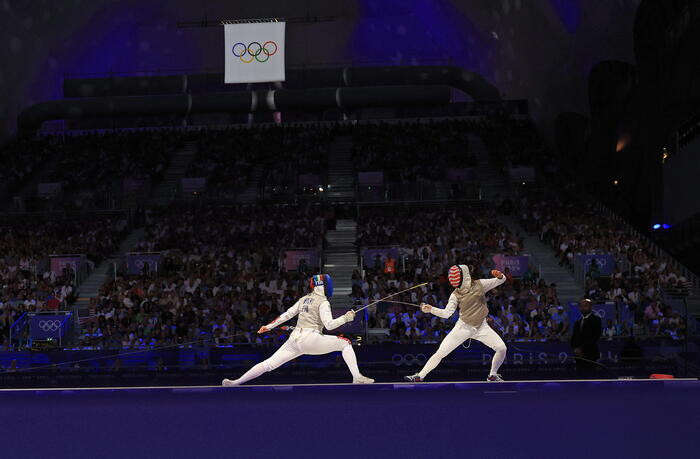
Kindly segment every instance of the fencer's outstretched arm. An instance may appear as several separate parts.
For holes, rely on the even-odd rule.
[[[299,300],[291,307],[267,325],[263,326],[268,330],[270,330],[294,317],[298,314],[299,310],[299,302],[302,300]]]
[[[451,294],[447,304],[445,308],[441,309],[430,305],[424,304],[421,305],[421,310],[424,312],[428,312],[432,314],[441,318],[446,319],[453,315],[457,307],[458,302],[454,294]]]
[[[496,277],[488,279],[481,279],[481,283],[483,288],[485,293],[500,285],[506,282],[507,279],[505,275],[501,274],[501,277]]]
[[[323,301],[319,308],[320,317],[324,325],[327,330],[332,330],[344,324],[353,320],[355,316],[355,312],[351,310],[341,316],[337,318],[333,319],[330,307],[330,303],[327,301]]]

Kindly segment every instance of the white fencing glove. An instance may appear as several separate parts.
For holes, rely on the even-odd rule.
[[[344,314],[345,320],[346,323],[351,322],[354,320],[356,314],[355,311],[351,310],[350,310]]]

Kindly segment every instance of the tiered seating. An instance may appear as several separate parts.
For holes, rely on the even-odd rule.
[[[384,171],[386,181],[404,183],[420,180],[431,181],[445,181],[447,168],[463,168],[475,166],[476,161],[473,155],[469,152],[467,135],[471,130],[471,123],[467,121],[454,121],[448,120],[425,123],[413,122],[366,124],[357,125],[351,130],[354,144],[353,159],[357,171]]]
[[[318,209],[312,207],[282,206],[261,207],[253,206],[223,207],[206,206],[194,208],[175,207],[149,215],[145,238],[134,250],[162,252],[163,258],[158,271],[136,275],[125,274],[103,286],[94,307],[94,322],[87,326],[81,346],[101,348],[170,344],[205,339],[214,344],[249,342],[260,343],[279,340],[275,335],[260,336],[255,334],[261,323],[272,319],[308,291],[307,279],[311,272],[288,271],[284,268],[282,249],[296,247],[317,247],[321,242],[323,225]]]
[[[363,280],[358,273],[353,280],[353,297],[356,302],[365,304],[419,283],[431,282],[430,286],[404,295],[402,301],[414,303],[426,302],[444,308],[452,291],[447,281],[447,270],[453,264],[466,264],[471,267],[473,278],[488,278],[493,267],[492,254],[519,255],[523,252],[522,240],[501,225],[493,211],[458,208],[442,210],[437,209],[401,210],[392,207],[363,210],[358,227],[358,245],[362,247],[375,246],[395,246],[400,258],[392,270],[387,254],[365,261],[366,276]],[[554,286],[545,284],[533,270],[518,279],[509,278],[507,283],[487,295],[492,315],[491,320],[495,327],[514,338],[533,339],[549,338],[562,339],[563,331],[555,321],[563,317]],[[450,329],[456,315],[447,320],[423,314],[415,307],[387,302],[370,308],[369,327],[388,330],[389,339],[396,342],[438,342]]]
[[[207,177],[207,192],[214,197],[232,196],[250,186],[256,167],[260,172],[257,178],[270,194],[294,194],[304,191],[297,178],[302,174],[313,174],[323,179],[327,169],[327,153],[329,144],[333,138],[333,128],[319,126],[269,126],[249,128],[233,128],[222,130],[200,131],[198,154],[186,174],[187,177]]]
[[[523,224],[531,231],[537,231],[543,241],[552,246],[562,265],[574,270],[577,255],[610,254],[614,259],[615,268],[610,275],[603,275],[599,266],[595,265],[585,273],[585,294],[596,302],[608,301],[628,305],[634,314],[634,323],[624,324],[611,323],[616,329],[614,336],[627,335],[636,330],[635,334],[679,336],[684,333],[680,312],[671,310],[664,302],[664,290],[682,289],[688,281],[677,269],[672,268],[672,260],[655,255],[650,243],[638,237],[621,221],[601,211],[595,204],[560,190],[537,193],[532,192],[525,195],[520,202],[520,217]]]
[[[0,337],[6,338],[9,334],[9,327],[23,312],[53,309],[67,309],[69,304],[73,299],[78,274],[71,270],[52,270],[49,258],[51,254],[85,254],[87,258],[86,262],[93,267],[116,250],[126,228],[126,220],[113,217],[97,217],[93,215],[88,217],[54,220],[43,218],[22,216],[18,217],[3,217],[0,224]]]

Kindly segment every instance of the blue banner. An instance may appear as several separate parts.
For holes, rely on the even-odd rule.
[[[138,349],[81,351],[13,352],[0,352],[0,367],[8,368],[15,360],[18,368],[22,368],[81,361],[81,368],[110,368],[119,360],[123,368],[135,367],[152,368],[159,364],[182,368],[194,368],[206,361],[210,366],[238,367],[247,368],[265,359],[275,352],[277,347],[241,345],[222,347],[204,347],[193,349],[144,350],[137,353]],[[385,344],[354,346],[360,363],[368,365],[384,364],[390,366],[422,366],[431,355],[437,350],[439,343],[427,344]],[[572,350],[567,342],[513,342],[507,341],[508,350],[505,363],[512,365],[557,365],[574,363]],[[473,341],[468,347],[459,346],[445,359],[445,363],[488,366],[494,351],[477,341]],[[294,365],[322,368],[338,367],[338,354],[324,355],[305,355],[294,360]],[[602,362],[618,362],[626,340],[600,340],[599,345]],[[660,346],[652,344],[640,344],[643,357],[648,359],[676,354],[682,351],[682,346]]]
[[[603,328],[605,328],[609,319],[614,323],[631,324],[633,319],[633,315],[626,304],[602,303],[604,304],[597,304],[593,306],[593,313],[597,315],[601,318]],[[572,324],[581,317],[578,303],[569,303],[569,319],[571,324]]]
[[[147,252],[145,253],[128,253],[126,257],[127,259],[127,265],[128,273],[134,275],[139,275],[145,272],[158,272],[161,260],[161,253],[157,252]]]
[[[59,342],[67,332],[71,323],[70,319],[71,313],[61,314],[41,314],[29,313],[29,318],[30,336],[31,340],[44,340],[53,339]]]

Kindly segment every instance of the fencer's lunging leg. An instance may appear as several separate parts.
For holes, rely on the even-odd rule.
[[[474,339],[478,340],[495,351],[495,353],[492,359],[491,367],[489,375],[491,376],[496,375],[505,358],[507,352],[507,348],[501,337],[485,322],[484,322],[474,337]]]
[[[470,329],[462,325],[458,322],[443,340],[435,354],[430,357],[423,368],[418,374],[422,380],[440,363],[442,359],[448,355],[468,338],[471,333]]]
[[[258,377],[265,373],[275,369],[302,354],[298,351],[287,341],[284,345],[277,350],[272,356],[262,362],[258,363],[236,380],[232,381],[230,385],[239,385]]]
[[[353,382],[360,383],[371,383],[373,380],[362,375],[359,370],[355,353],[350,341],[346,338],[329,335],[325,335],[314,333],[308,336],[300,345],[303,352],[307,354],[317,355],[340,351],[343,358],[353,378]]]
[[[489,375],[496,375],[498,372],[498,370],[504,361],[506,356],[507,349],[504,343],[503,345],[495,348],[494,347],[495,353],[492,359],[491,369]]]
[[[351,373],[354,380],[358,379],[362,376],[359,370],[355,353],[350,343],[346,343],[348,344],[342,349],[342,356]]]

